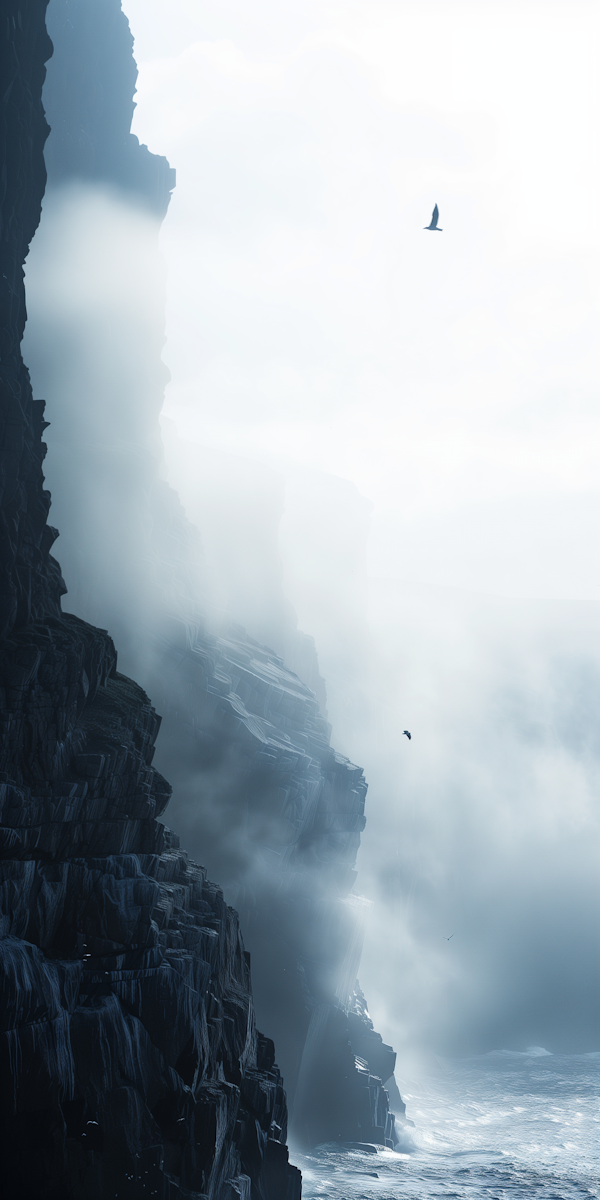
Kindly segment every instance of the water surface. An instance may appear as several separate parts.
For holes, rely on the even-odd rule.
[[[399,1081],[414,1128],[403,1126],[399,1152],[378,1149],[371,1153],[324,1146],[309,1155],[295,1154],[294,1160],[303,1172],[303,1199],[308,1200],[425,1200],[436,1197],[470,1200],[564,1200],[600,1196],[600,1118],[599,1087],[600,1054],[554,1055],[536,1047],[526,1053],[503,1051],[465,1060],[439,1060],[417,1081]]]

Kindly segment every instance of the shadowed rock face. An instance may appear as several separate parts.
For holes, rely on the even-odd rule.
[[[21,358],[20,347],[26,317],[22,267],[30,241],[38,225],[46,177],[42,152],[48,131],[41,104],[44,62],[53,50],[44,23],[45,3],[20,6],[8,2],[1,13],[0,76],[3,85],[0,103],[0,153],[3,169],[0,179],[0,394],[2,406],[0,433],[0,634],[4,638],[15,627],[45,613],[59,614],[61,594],[66,590],[58,566],[48,552],[58,533],[46,523],[51,497],[43,487],[42,462],[46,450],[41,441],[44,402],[33,402],[29,376]]]
[[[42,403],[34,401],[20,351],[24,320],[23,260],[38,220],[45,179],[42,149],[47,130],[40,102],[45,62],[52,50],[44,25],[44,0],[5,0],[0,18],[0,67],[3,83],[0,135],[1,267],[3,315],[0,409],[1,496],[0,793],[0,1142],[2,1146],[2,1195],[8,1200],[103,1200],[107,1197],[244,1197],[248,1200],[298,1200],[300,1173],[288,1164],[286,1100],[271,1041],[255,1031],[248,958],[241,939],[237,914],[225,904],[222,893],[178,847],[178,839],[158,821],[172,790],[151,764],[160,722],[141,687],[117,672],[115,646],[106,632],[60,610],[61,576],[48,551],[55,535],[46,523],[50,495],[43,488]]]

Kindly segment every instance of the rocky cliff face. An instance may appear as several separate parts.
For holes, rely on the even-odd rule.
[[[26,317],[23,282],[23,261],[38,223],[45,182],[43,147],[48,130],[40,103],[45,60],[52,51],[40,6],[8,6],[3,10],[0,68],[3,84],[0,150],[4,167],[0,185],[0,252],[2,256],[0,279],[0,381],[3,402],[2,429],[0,544],[0,635],[7,636],[15,626],[43,613],[59,614],[60,596],[65,590],[58,566],[48,553],[57,533],[47,523],[51,495],[43,488],[42,463],[45,450],[41,442],[44,402],[33,403],[28,373],[19,352]]]
[[[293,1132],[303,1146],[336,1139],[394,1143],[396,1130],[382,1083],[394,1074],[395,1058],[357,1004],[357,977],[367,904],[353,892],[356,857],[364,824],[366,785],[362,770],[331,749],[328,729],[313,695],[276,655],[233,628],[225,638],[198,640],[184,652],[163,652],[161,702],[169,730],[163,757],[176,787],[176,823],[186,826],[186,843],[200,846],[219,867],[220,878],[235,895],[245,939],[252,953],[255,1000],[262,1024],[273,1035],[293,1109]]]
[[[0,275],[2,280],[3,322],[0,386],[2,489],[0,696],[1,749],[0,800],[0,1140],[2,1147],[2,1194],[9,1200],[117,1196],[299,1198],[300,1174],[288,1164],[286,1103],[272,1043],[255,1030],[248,961],[235,912],[224,903],[222,892],[179,850],[177,839],[159,820],[172,790],[151,764],[160,721],[141,688],[116,670],[116,651],[108,634],[60,610],[61,575],[48,551],[56,534],[46,523],[50,497],[43,487],[42,401],[34,401],[20,350],[24,319],[23,260],[38,219],[45,178],[42,150],[47,131],[41,104],[44,63],[51,53],[41,0],[6,0],[0,20],[0,68],[2,72]]]
[[[136,331],[127,314],[114,325],[103,325],[88,361],[80,356],[80,328],[72,311],[61,324],[60,305],[53,296],[50,342],[62,348],[44,374],[44,320],[31,320],[27,355],[35,361],[35,378],[47,391],[52,416],[50,474],[62,534],[61,555],[70,591],[66,603],[89,620],[108,624],[118,644],[121,663],[142,682],[163,716],[156,761],[175,789],[169,815],[190,851],[205,863],[239,911],[245,942],[251,953],[254,995],[259,1024],[275,1041],[298,1139],[305,1145],[331,1139],[394,1142],[394,1122],[383,1083],[392,1075],[395,1056],[374,1031],[355,987],[364,926],[365,902],[352,892],[367,788],[361,771],[332,749],[325,717],[312,689],[321,682],[311,640],[288,629],[284,641],[306,683],[279,657],[232,622],[218,623],[207,617],[209,578],[197,530],[187,521],[176,494],[162,479],[157,417],[164,379],[161,330],[152,332],[152,363],[144,339],[125,361],[121,345],[135,342]],[[135,75],[128,27],[117,0],[51,0],[49,18],[59,71],[50,66],[44,101],[53,130],[47,148],[49,190],[40,235],[51,228],[52,204],[71,194],[69,215],[98,213],[89,200],[89,183],[111,190],[110,230],[118,229],[121,199],[126,199],[128,237],[137,221],[164,212],[173,178],[129,133]],[[224,1080],[241,1107],[234,1140],[238,1175],[232,1170],[226,1118],[213,1116],[203,1180],[194,1186],[216,1197],[226,1178],[251,1177],[254,1196],[269,1195],[268,1171],[281,1171],[279,1188],[297,1186],[285,1163],[285,1121],[275,1102],[258,1101],[266,1089],[280,1087],[276,1076],[257,1084],[258,1109],[244,1108],[243,1087],[231,1073],[225,1049],[214,1054],[201,1081]],[[141,787],[124,810],[98,810],[98,820],[120,820],[129,854],[161,855],[161,844],[149,846],[158,813]],[[218,1014],[226,1009],[222,981],[214,974],[200,1000],[209,1033],[230,1028]],[[107,239],[106,257],[116,296],[123,279],[123,264]],[[100,739],[109,732],[104,709],[90,751],[118,764],[120,752],[104,753]],[[240,1069],[242,1079],[266,1065],[256,1041],[256,1058]],[[176,901],[185,925],[193,924],[194,906]],[[186,1146],[196,1136],[179,1116],[169,1130],[181,1126]],[[109,798],[110,765],[94,801]],[[77,362],[77,382],[69,399],[68,363]],[[182,1080],[197,1095],[196,1066]],[[171,834],[161,833],[169,856],[176,855]],[[180,1187],[193,1187],[184,1175],[168,1170]],[[252,1121],[258,1120],[254,1149],[248,1143]],[[83,239],[97,240],[99,232],[92,222]],[[73,753],[85,754],[88,743],[79,740]],[[106,840],[104,854],[114,854],[114,843]],[[166,948],[189,952],[187,942]],[[125,731],[115,742],[129,746]]]

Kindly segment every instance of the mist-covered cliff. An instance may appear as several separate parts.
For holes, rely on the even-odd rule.
[[[218,591],[196,529],[188,522],[175,492],[165,482],[157,414],[165,376],[160,357],[164,334],[164,275],[157,249],[158,222],[169,195],[150,218],[151,202],[136,203],[147,172],[134,187],[130,168],[124,169],[122,147],[131,136],[131,37],[121,14],[121,47],[114,57],[116,0],[95,6],[93,28],[88,5],[52,0],[48,17],[58,56],[50,69],[43,97],[53,130],[48,143],[49,184],[43,222],[27,271],[35,306],[26,348],[37,382],[52,398],[52,489],[64,544],[63,562],[71,594],[65,603],[113,629],[122,659],[151,694],[163,717],[156,759],[174,787],[171,819],[238,909],[253,965],[253,986],[259,1020],[275,1041],[292,1109],[292,1127],[299,1140],[311,1143],[333,1137],[393,1140],[394,1130],[382,1084],[393,1074],[394,1052],[378,1053],[382,1039],[361,1037],[349,1022],[368,904],[354,893],[356,855],[364,822],[366,786],[362,771],[332,750],[324,712],[324,689],[312,640],[299,632],[277,574],[276,525],[262,557],[261,632],[281,654],[255,641],[220,609]],[[58,256],[70,285],[65,306],[44,299]],[[85,59],[93,39],[92,69],[89,76],[70,68],[71,58]],[[99,129],[103,131],[93,179],[88,168]],[[87,153],[79,160],[72,150],[80,126]],[[108,103],[106,79],[120,75]],[[114,95],[120,96],[120,125],[115,122]],[[332,1060],[323,1075],[325,1046]],[[163,169],[165,189],[173,178]],[[77,374],[63,364],[77,361]],[[125,74],[130,94],[120,87]]]
[[[34,298],[26,343],[36,387],[45,389],[53,422],[49,466],[72,613],[61,613],[62,577],[48,551],[57,534],[46,525],[50,494],[43,489],[43,402],[34,401],[19,349],[25,314],[21,266],[38,220],[45,179],[42,149],[47,132],[40,100],[44,63],[50,52],[41,6],[17,6],[3,28],[3,55],[13,88],[4,97],[6,188],[3,198],[3,277],[8,283],[3,385],[4,571],[2,889],[4,1039],[3,1108],[7,1196],[143,1194],[149,1185],[156,1195],[296,1197],[300,1184],[286,1153],[286,1104],[272,1040],[293,1100],[296,1136],[306,1145],[333,1138],[394,1143],[394,1124],[383,1083],[393,1072],[395,1056],[374,1031],[356,983],[366,904],[352,891],[367,789],[361,771],[331,749],[314,646],[296,631],[281,597],[283,643],[321,699],[275,654],[219,613],[199,537],[164,478],[157,422],[165,376],[160,360],[164,301],[155,240],[174,177],[164,160],[157,160],[129,134],[135,76],[129,31],[117,0],[52,0],[49,17],[58,67],[43,96],[56,140],[46,150],[50,176],[41,230],[28,263],[28,286]],[[247,954],[241,942],[237,915],[159,821],[172,789],[151,764],[159,721],[141,687],[117,671],[113,640],[86,620],[110,625],[124,666],[148,689],[163,715],[159,760],[177,789],[175,816],[188,845],[236,902],[251,955],[256,1005],[267,1039],[256,1033]]]
[[[178,848],[178,840],[159,820],[172,790],[151,764],[160,721],[140,686],[118,672],[114,644],[108,634],[59,609],[64,584],[49,551],[57,532],[46,524],[50,498],[43,486],[43,401],[35,401],[20,350],[25,314],[22,264],[38,221],[45,180],[43,146],[48,130],[41,103],[44,64],[53,50],[44,23],[46,5],[35,0],[6,0],[0,23],[0,66],[3,82],[0,134],[0,275],[2,283],[2,333],[0,371],[1,494],[0,795],[0,1142],[2,1146],[2,1194],[9,1200],[111,1196],[300,1197],[300,1175],[288,1162],[286,1101],[271,1042],[256,1032],[247,959],[236,913],[225,904],[222,893]]]

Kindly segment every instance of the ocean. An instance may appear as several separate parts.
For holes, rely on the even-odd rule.
[[[352,1151],[333,1144],[320,1147],[310,1154],[292,1154],[292,1159],[303,1171],[303,1200],[429,1200],[434,1197],[461,1200],[569,1200],[600,1195],[600,1111],[599,1090],[600,1054],[556,1055],[535,1046],[524,1053],[501,1051],[474,1058],[458,1060],[438,1059],[416,1082],[398,1079],[413,1127],[400,1125],[402,1140],[398,1152],[376,1148]]]

